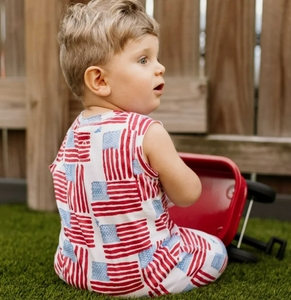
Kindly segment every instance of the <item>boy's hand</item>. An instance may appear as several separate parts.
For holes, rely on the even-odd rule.
[[[189,206],[195,202],[199,197],[201,193],[201,183],[198,177],[182,160],[179,156],[167,131],[158,123],[153,123],[148,129],[143,142],[143,149],[145,157],[152,168],[159,173],[159,177],[164,190],[167,195],[174,204],[178,206],[185,207]]]

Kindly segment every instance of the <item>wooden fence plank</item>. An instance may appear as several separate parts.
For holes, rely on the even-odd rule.
[[[24,39],[24,0],[12,0],[10,1],[4,1],[5,12],[6,26],[2,28],[5,32],[5,39],[3,47],[4,51],[4,69],[3,77],[0,81],[0,128],[5,128],[2,133],[5,138],[2,142],[2,152],[1,156],[2,172],[2,176],[13,178],[25,178],[25,171],[26,167],[25,160],[25,135],[24,131],[12,131],[6,129],[21,129],[26,127],[25,81],[23,77],[25,74],[25,62]]]
[[[61,71],[59,63],[59,49],[56,38],[59,28],[59,22],[63,7],[68,1],[53,0],[49,1],[43,0],[25,0],[26,50],[27,82],[27,104],[28,108],[27,113],[27,169],[28,191],[28,203],[31,208],[42,210],[54,210],[56,207],[53,189],[53,183],[48,167],[53,162],[68,127],[68,90]]]
[[[161,98],[161,102],[160,106],[156,111],[151,113],[149,117],[162,121],[164,126],[168,132],[175,133],[205,133],[207,130],[207,120],[206,115],[207,111],[206,107],[207,91],[207,84],[206,80],[202,78],[181,77],[165,77],[166,84],[164,94]]]
[[[24,38],[24,0],[10,0],[5,2],[6,12],[6,39],[4,47],[5,57],[5,69],[6,77],[21,77],[25,76],[25,54],[24,47],[25,49]]]
[[[274,189],[277,193],[278,194],[287,195],[291,195],[291,176],[283,176],[265,175],[258,175],[257,177],[257,181],[265,184],[268,185]],[[291,206],[291,201],[290,204]]]
[[[176,151],[224,156],[233,160],[238,166],[241,172],[248,173],[252,173],[280,175],[291,176],[291,138],[278,138],[256,137],[233,135],[214,135],[202,136],[180,135],[172,135],[172,138],[177,149]]]
[[[5,177],[12,178],[22,178],[22,179],[26,178],[26,141],[25,136],[26,138],[26,132],[23,130],[8,130],[8,172]]]
[[[291,136],[291,75],[291,51],[291,2],[287,0],[279,0],[275,1],[269,0],[264,0],[263,13],[263,19],[261,39],[262,56],[261,57],[261,70],[259,95],[258,116],[258,134],[262,136]]]
[[[199,49],[199,36],[200,32],[199,17],[199,0],[169,0],[165,1],[161,0],[156,0],[154,3],[154,16],[160,25],[160,51],[159,56],[161,63],[165,64],[167,76],[173,76],[177,77],[182,76],[186,76],[197,77],[199,73],[199,60],[200,56]]]
[[[160,25],[160,49],[159,58],[161,62],[166,68],[166,83],[164,95],[161,99],[161,105],[159,109],[151,114],[152,117],[163,122],[166,129],[170,132],[188,132],[205,133],[207,130],[206,83],[206,79],[198,79],[199,73],[199,61],[200,57],[199,48],[199,36],[200,32],[199,15],[200,0],[180,0],[182,1],[170,0],[165,1],[159,0],[154,1],[154,16]]]
[[[225,0],[207,0],[207,7],[206,46],[206,75],[209,80],[209,94],[208,107],[209,133],[216,133],[251,135],[254,133],[254,74],[253,67],[255,38],[254,34],[255,10],[255,0],[245,0],[241,1]]]
[[[0,128],[19,129],[26,129],[26,113],[25,82],[25,78],[9,78],[7,79],[1,79],[0,82]]]

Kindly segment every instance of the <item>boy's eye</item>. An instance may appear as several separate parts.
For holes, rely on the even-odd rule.
[[[147,62],[147,58],[145,57],[142,58],[138,61],[142,64],[146,64]]]

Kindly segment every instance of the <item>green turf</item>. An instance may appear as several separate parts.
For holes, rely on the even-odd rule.
[[[59,214],[34,212],[27,209],[25,205],[17,205],[0,205],[0,299],[7,299],[11,300],[18,299],[93,299],[102,300],[114,298],[76,289],[64,283],[55,275],[53,267],[53,257],[57,245],[59,228]],[[289,241],[284,260],[279,262],[273,255],[265,255],[251,248],[247,248],[259,257],[259,262],[254,264],[230,263],[221,278],[213,284],[179,295],[162,296],[158,299],[213,299],[217,300],[224,299],[234,300],[245,299],[291,299],[291,289],[290,285],[291,277],[291,222],[282,222],[274,220],[268,220],[250,219],[247,229],[247,234],[265,241],[271,236],[277,236]]]

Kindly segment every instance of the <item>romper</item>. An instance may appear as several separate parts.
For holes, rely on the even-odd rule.
[[[54,268],[59,277],[69,284],[78,288],[115,296],[140,297],[144,296],[153,297],[173,293],[181,293],[211,283],[221,275],[225,268],[228,260],[225,245],[216,237],[196,230],[179,227],[169,218],[168,207],[170,203],[161,186],[158,174],[144,159],[142,144],[147,130],[154,120],[146,116],[129,112],[111,111],[103,114],[85,118],[80,114],[68,131],[56,158],[50,168],[53,177],[56,201],[61,220],[61,228],[58,247],[55,255]]]

